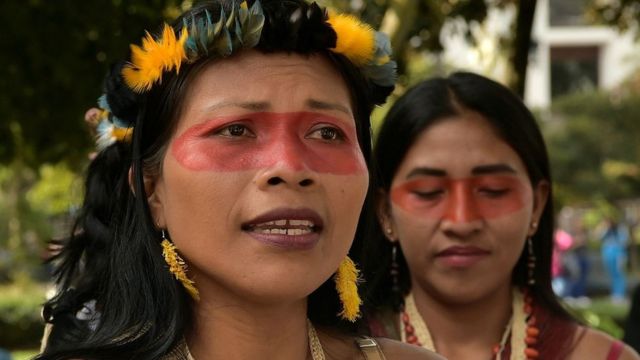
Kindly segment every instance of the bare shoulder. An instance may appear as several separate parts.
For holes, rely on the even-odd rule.
[[[571,359],[607,359],[607,355],[608,355],[613,343],[617,341],[616,339],[600,331],[594,329],[582,327],[580,333],[578,341],[574,350],[571,354]],[[640,360],[640,357],[637,352],[627,345],[625,344],[620,355],[619,360]]]
[[[418,346],[402,343],[402,342],[385,338],[375,338],[382,350],[387,360],[420,360],[425,359],[442,360],[444,357]]]

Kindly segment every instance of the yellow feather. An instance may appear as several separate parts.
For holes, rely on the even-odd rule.
[[[333,28],[337,35],[336,47],[332,50],[345,56],[357,66],[363,66],[373,59],[375,48],[375,31],[368,25],[360,21],[352,15],[346,14],[330,14],[328,22]]]
[[[357,286],[359,273],[353,261],[349,257],[345,257],[339,266],[338,270],[334,278],[336,285],[336,289],[343,306],[342,311],[338,314],[345,319],[354,322],[360,315],[360,308],[362,301],[359,296]]]
[[[142,47],[135,45],[131,45],[132,58],[131,63],[124,67],[122,71],[123,76],[127,85],[136,92],[140,93],[149,90],[155,82],[160,81],[164,71],[170,71],[175,68],[178,73],[182,61],[187,59],[184,45],[188,36],[187,28],[182,29],[179,40],[177,39],[174,31],[169,25],[165,24],[163,28],[161,39],[154,39],[148,32],[142,40]]]
[[[184,287],[193,299],[197,301],[199,300],[199,292],[195,286],[195,284],[192,280],[188,278],[185,272],[185,264],[182,258],[179,256],[173,243],[164,238],[161,244],[163,251],[162,251],[165,261],[169,266],[169,270]]]
[[[131,142],[133,127],[123,128],[118,128],[114,127],[112,130],[112,136],[118,141],[123,142]]]

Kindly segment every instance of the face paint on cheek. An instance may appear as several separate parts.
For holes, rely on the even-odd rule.
[[[260,112],[241,116],[217,118],[189,128],[171,144],[171,153],[182,166],[194,171],[242,171],[269,167],[282,163],[295,170],[308,169],[315,172],[342,175],[358,175],[366,172],[366,164],[358,144],[355,126],[324,114],[308,112],[280,113]],[[326,125],[340,130],[345,136],[344,141],[330,141],[309,137],[311,133]],[[223,136],[219,132],[229,125],[243,125],[251,132],[252,136]]]
[[[466,222],[478,219],[493,219],[508,215],[520,210],[531,201],[531,192],[528,186],[515,176],[488,175],[459,179],[417,179],[399,185],[391,189],[391,201],[396,205],[414,216],[429,219],[447,219],[458,222]]]

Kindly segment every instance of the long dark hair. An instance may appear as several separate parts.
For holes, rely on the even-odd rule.
[[[465,111],[472,111],[481,115],[492,125],[499,135],[522,159],[533,187],[543,181],[551,182],[549,161],[544,140],[533,116],[520,99],[508,89],[500,84],[479,75],[459,71],[446,78],[434,78],[423,82],[412,88],[397,101],[388,113],[377,137],[374,152],[373,166],[378,175],[383,191],[387,194],[396,171],[407,153],[421,133],[437,122]],[[370,282],[366,305],[372,313],[385,308],[400,311],[405,296],[410,292],[411,286],[409,270],[401,249],[397,253],[397,261],[400,268],[398,278],[400,292],[392,291],[392,280],[390,275],[392,244],[386,238],[379,224],[375,222],[369,236],[369,243],[362,255],[365,278]],[[552,315],[563,320],[571,321],[571,317],[559,303],[551,288],[551,263],[554,224],[552,195],[551,190],[538,225],[538,230],[532,238],[536,264],[534,273],[535,285],[527,285],[528,272],[527,261],[529,254],[525,247],[512,272],[512,285],[524,288],[528,287],[537,305]]]
[[[60,292],[44,306],[44,320],[53,325],[47,348],[37,359],[62,359],[75,358],[98,359],[157,359],[175,348],[192,322],[191,301],[184,289],[168,271],[161,253],[159,233],[152,219],[146,197],[143,175],[159,174],[161,160],[178,118],[189,84],[213,59],[205,58],[181,67],[179,74],[166,72],[161,82],[143,95],[135,95],[124,85],[121,73],[123,63],[116,64],[106,78],[105,91],[112,114],[124,121],[135,125],[131,144],[116,143],[99,152],[89,166],[87,173],[85,199],[71,236],[64,243],[63,251],[53,260],[57,264],[55,275]],[[330,52],[329,48],[335,47],[336,34],[327,23],[325,11],[302,0],[261,0],[266,22],[256,49],[264,53],[283,52],[307,55],[319,54],[328,58],[349,86],[360,147],[368,164],[370,159],[371,145],[369,116],[375,104],[383,102],[394,87],[380,87],[373,84],[344,56]],[[329,280],[309,296],[308,316],[316,324],[347,330],[354,327],[336,316],[341,308],[334,285]],[[203,3],[191,9],[175,21],[174,29],[179,30],[184,20],[197,21],[211,14],[216,22],[222,6],[228,14],[232,1],[221,0]],[[360,223],[351,252],[360,248],[363,227]],[[365,201],[365,208],[371,203],[369,195]],[[93,299],[96,306],[87,309]],[[76,316],[84,311],[88,316]],[[133,181],[129,185],[129,172]]]

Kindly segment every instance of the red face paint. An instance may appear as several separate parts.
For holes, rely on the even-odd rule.
[[[479,219],[492,219],[513,213],[521,209],[530,201],[531,193],[523,182],[515,176],[501,175],[484,175],[461,179],[455,179],[431,177],[412,180],[394,187],[391,191],[391,201],[404,210],[416,216],[432,219],[446,219],[458,222],[467,222]]]
[[[188,129],[175,140],[171,148],[172,155],[186,168],[196,171],[239,171],[269,167],[279,163],[283,163],[295,170],[311,170],[316,172],[343,175],[357,174],[366,171],[366,165],[358,144],[355,126],[344,121],[321,113],[304,112],[280,113],[259,112],[238,116],[216,118],[194,126]],[[322,138],[322,128],[329,129],[329,133],[339,133],[338,138],[327,140]],[[245,129],[242,135],[231,135],[229,128]]]

